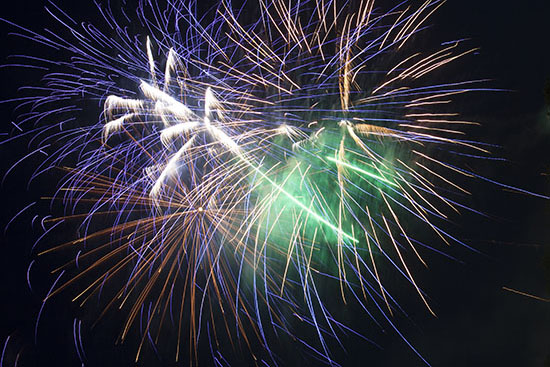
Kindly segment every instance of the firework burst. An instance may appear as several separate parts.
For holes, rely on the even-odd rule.
[[[158,345],[164,329],[176,330],[172,358],[198,361],[201,342],[211,346],[215,360],[222,364],[218,350],[245,348],[257,362],[278,363],[271,346],[284,334],[302,343],[314,357],[335,365],[329,344],[353,329],[338,320],[339,308],[352,303],[360,306],[373,320],[397,330],[392,319],[402,309],[383,281],[389,267],[407,282],[430,313],[434,312],[414,277],[410,262],[427,265],[422,253],[431,249],[416,232],[421,227],[445,246],[460,242],[443,228],[450,214],[470,209],[457,201],[470,192],[461,184],[476,176],[460,166],[459,154],[488,155],[485,145],[467,140],[464,129],[477,123],[461,119],[451,100],[464,93],[483,90],[480,81],[441,81],[441,72],[449,64],[477,50],[465,47],[462,40],[443,43],[426,54],[408,44],[427,31],[427,21],[444,1],[430,0],[417,4],[401,3],[384,12],[371,1],[259,1],[239,7],[225,0],[200,18],[195,3],[169,2],[164,10],[153,2],[141,1],[136,14],[146,37],[130,35],[122,20],[130,18],[123,8],[118,16],[110,9],[99,8],[116,38],[110,37],[88,24],[81,27],[53,4],[51,13],[70,31],[71,39],[28,33],[36,41],[72,54],[74,58],[62,65],[64,72],[45,75],[46,94],[29,99],[34,105],[30,117],[39,120],[51,115],[76,114],[72,100],[99,101],[103,104],[100,123],[73,127],[69,121],[28,132],[45,137],[39,147],[53,146],[37,173],[61,166],[67,172],[54,199],[69,208],[66,216],[45,220],[54,225],[62,221],[79,223],[81,238],[47,249],[40,254],[76,253],[74,258],[53,271],[70,277],[59,278],[46,300],[77,284],[74,301],[84,306],[110,284],[102,314],[116,307],[127,311],[119,338],[124,341],[138,323],[141,337],[135,360],[139,360],[144,344]],[[60,103],[66,107],[45,112],[39,108]]]

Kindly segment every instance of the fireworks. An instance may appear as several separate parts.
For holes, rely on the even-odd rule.
[[[201,343],[209,345],[218,364],[222,353],[241,348],[258,362],[275,363],[279,359],[271,346],[282,336],[292,337],[325,363],[334,364],[328,340],[338,340],[351,327],[337,320],[338,309],[356,303],[376,320],[398,331],[391,319],[401,308],[383,281],[389,267],[412,287],[429,312],[433,312],[412,271],[410,261],[426,265],[422,255],[427,247],[416,232],[420,226],[444,246],[460,242],[443,229],[450,213],[469,209],[457,201],[469,192],[464,183],[476,176],[460,165],[459,154],[488,155],[485,145],[467,140],[463,129],[477,122],[463,120],[452,104],[453,97],[482,89],[480,81],[441,80],[447,65],[477,50],[465,47],[462,40],[447,42],[426,54],[411,45],[426,32],[428,20],[444,1],[430,0],[417,4],[403,2],[386,11],[376,7],[374,1],[261,1],[241,7],[224,0],[204,16],[185,1],[170,2],[163,11],[155,3],[140,2],[137,12],[144,36],[131,36],[124,25],[125,9],[119,18],[109,8],[102,11],[115,39],[86,24],[81,29],[58,8],[54,12],[70,31],[71,39],[33,35],[35,41],[70,52],[74,57],[63,65],[64,72],[45,75],[46,94],[33,99],[35,120],[54,114],[74,114],[69,100],[100,101],[104,106],[99,124],[63,122],[31,133],[47,136],[39,149],[53,145],[38,172],[61,166],[68,172],[55,199],[70,210],[66,216],[45,220],[54,225],[60,221],[80,223],[81,237],[41,252],[42,256],[67,251],[76,255],[53,272],[72,274],[61,278],[45,301],[75,284],[79,286],[73,300],[84,307],[109,284],[103,313],[119,308],[126,311],[119,340],[125,341],[133,327],[141,336],[135,359],[139,361],[144,345],[159,345],[163,329],[174,330],[173,359],[199,361]],[[40,111],[41,105],[66,104],[59,110]],[[70,169],[65,162],[78,157]],[[96,110],[87,102],[86,112]]]

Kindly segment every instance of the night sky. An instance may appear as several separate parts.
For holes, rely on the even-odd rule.
[[[438,318],[432,317],[418,300],[405,301],[410,318],[399,323],[401,331],[433,366],[550,366],[550,303],[515,294],[501,288],[506,287],[550,299],[550,201],[502,189],[494,185],[480,182],[470,204],[488,216],[464,215],[454,225],[454,231],[479,253],[461,247],[448,250],[458,261],[435,255],[429,259],[429,271],[419,270],[418,281],[429,296]],[[522,2],[484,0],[450,0],[431,18],[432,36],[441,41],[471,37],[470,44],[480,46],[480,53],[454,68],[466,78],[492,78],[491,86],[509,91],[474,95],[460,109],[484,125],[475,132],[477,138],[499,145],[496,155],[506,158],[506,162],[483,162],[476,168],[486,176],[501,182],[544,195],[550,195],[550,0]],[[56,188],[52,177],[26,187],[35,160],[14,169],[1,186],[0,251],[0,343],[2,347],[9,335],[3,367],[12,367],[19,352],[18,366],[78,366],[80,362],[74,348],[72,332],[74,316],[86,319],[84,312],[71,305],[69,295],[60,297],[47,304],[38,331],[37,344],[34,329],[41,298],[51,281],[46,263],[33,269],[37,291],[33,292],[27,286],[26,273],[28,265],[35,257],[30,254],[30,248],[40,233],[30,229],[31,213],[20,216],[5,233],[3,229],[17,211]],[[336,353],[343,366],[420,366],[424,365],[395,333],[382,333],[363,313],[349,317],[353,323],[373,330],[370,336],[382,350],[353,337],[345,341],[346,352],[340,351]],[[90,330],[84,325],[83,340],[89,366],[133,366],[133,345],[114,346],[117,330],[114,326],[117,320],[116,313],[96,329]],[[53,23],[45,12],[41,1],[18,0],[0,6],[0,17],[39,31]],[[15,98],[19,87],[34,83],[40,74],[23,68],[1,68],[1,100]],[[55,59],[56,53],[35,55],[29,43],[7,34],[15,28],[0,22],[1,55],[0,64],[9,63],[8,55],[24,54]],[[14,163],[28,152],[25,141],[1,145],[2,176]],[[79,20],[94,22],[99,16],[93,5],[75,5],[68,1],[58,1],[62,8]],[[0,104],[3,132],[12,132],[10,122],[17,118],[13,103]],[[165,359],[148,356],[147,365],[171,365]],[[294,365],[317,365],[297,357]],[[391,1],[378,1],[382,7]]]

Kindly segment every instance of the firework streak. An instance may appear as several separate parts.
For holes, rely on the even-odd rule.
[[[448,64],[476,51],[460,41],[445,42],[428,53],[416,49],[413,41],[427,32],[427,20],[444,2],[400,3],[386,11],[378,9],[373,1],[307,0],[296,1],[262,0],[241,7],[224,0],[204,15],[197,12],[196,4],[178,0],[161,9],[155,2],[142,1],[137,8],[138,36],[131,35],[126,9],[100,8],[110,35],[89,24],[79,25],[52,3],[47,10],[68,30],[66,39],[49,32],[44,36],[24,30],[25,37],[73,56],[58,71],[45,74],[43,94],[27,100],[34,105],[28,119],[59,121],[30,131],[42,140],[37,151],[48,153],[36,174],[61,166],[67,173],[54,200],[68,208],[65,216],[45,220],[45,224],[78,223],[81,237],[40,252],[57,260],[62,251],[77,255],[53,271],[61,276],[45,300],[61,292],[78,289],[73,300],[84,307],[103,292],[104,312],[118,308],[126,311],[119,338],[123,342],[135,327],[141,337],[135,359],[139,360],[145,345],[173,344],[172,359],[198,363],[200,344],[208,345],[218,366],[224,364],[220,351],[241,349],[259,364],[277,365],[279,358],[272,347],[284,335],[327,364],[334,364],[330,345],[352,330],[336,317],[353,302],[376,322],[399,333],[392,320],[402,309],[384,284],[384,273],[405,279],[429,312],[433,312],[412,271],[410,263],[427,265],[421,254],[433,250],[416,236],[428,232],[439,245],[463,244],[444,230],[449,214],[470,209],[456,200],[470,193],[462,184],[476,176],[460,166],[460,156],[487,156],[485,145],[467,140],[464,129],[475,122],[462,120],[451,101],[461,94],[483,90],[479,81],[439,80]],[[98,102],[104,106],[98,124],[86,124],[78,116],[80,108],[92,114]],[[176,337],[164,342],[161,332],[168,329]],[[32,59],[49,66],[51,61]]]

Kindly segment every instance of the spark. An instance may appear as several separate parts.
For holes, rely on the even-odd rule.
[[[550,299],[545,298],[537,296],[532,294],[517,290],[507,287],[503,286],[502,289],[513,293],[521,295],[527,297],[544,302],[550,302]]]
[[[351,169],[376,180],[376,181],[383,182],[390,185],[394,186],[398,186],[395,183],[383,177],[370,172],[356,166],[348,163],[341,160],[330,157],[327,156],[326,159],[337,164]]]

